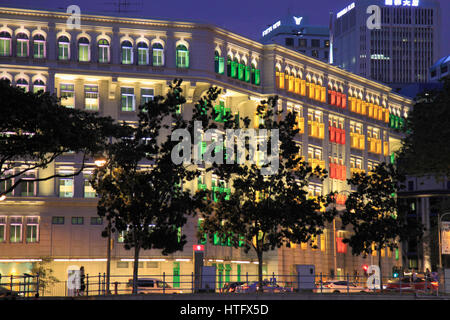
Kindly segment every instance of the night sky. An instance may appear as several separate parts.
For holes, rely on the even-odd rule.
[[[224,0],[128,0],[132,3],[143,2],[143,11],[136,12],[136,6],[131,6],[129,15],[138,16],[144,14],[147,18],[187,21],[194,21],[210,23],[258,41],[263,30],[288,14],[308,16],[310,24],[329,26],[329,11],[338,12],[352,2],[351,0]],[[117,0],[0,0],[0,5],[32,8],[39,9],[55,9],[64,10],[70,5],[75,4],[81,7],[81,12],[109,14],[117,7],[113,5]],[[439,0],[441,5],[442,27],[441,52],[440,57],[450,54],[450,4],[450,0]]]

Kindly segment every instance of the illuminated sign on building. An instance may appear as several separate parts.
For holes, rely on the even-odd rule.
[[[355,3],[353,3],[351,4],[342,10],[338,13],[337,14],[337,18],[339,18],[344,15],[351,10],[355,8]]]
[[[204,251],[204,245],[193,245],[193,251]]]
[[[411,7],[418,7],[419,5],[419,0],[385,0],[385,5],[392,6],[392,5],[396,6]]]
[[[295,23],[296,25],[300,25],[303,18],[304,17],[295,17],[294,15],[293,19],[294,17]]]
[[[272,31],[279,27],[281,25],[281,21],[279,21],[277,22],[262,32],[262,35],[263,37],[268,34]]]

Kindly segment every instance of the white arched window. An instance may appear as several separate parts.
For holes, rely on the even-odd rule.
[[[16,37],[17,47],[17,56],[20,57],[28,57],[29,53],[29,39],[27,34],[23,33],[19,33]]]
[[[164,64],[164,49],[161,43],[154,43],[152,46],[153,62],[153,66],[163,66]]]
[[[70,42],[68,37],[66,36],[62,36],[58,38],[58,59],[61,60],[69,60],[70,56]]]
[[[17,80],[16,85],[18,87],[22,88],[27,92],[29,89],[29,85],[27,80],[22,78],[21,78]]]
[[[45,38],[42,34],[36,34],[33,38],[33,52],[34,58],[44,58],[46,57],[46,53]]]
[[[46,87],[45,89],[45,83],[40,79],[38,79],[33,82],[33,92],[36,93],[40,91],[45,91]]]
[[[78,41],[78,57],[80,62],[86,62],[90,61],[90,44],[89,40],[85,37],[81,37]]]
[[[189,52],[185,45],[184,45],[181,44],[176,47],[176,67],[181,68],[188,68],[189,66]]]
[[[127,40],[123,41],[121,46],[122,50],[122,64],[132,64],[133,62],[133,46],[131,42]]]
[[[142,41],[137,44],[138,56],[138,64],[141,65],[148,65],[149,63],[149,50],[148,45],[144,42]]]
[[[110,45],[107,39],[101,39],[98,42],[99,63],[109,63],[110,59]]]
[[[0,33],[0,56],[10,56],[11,54],[11,34],[5,31],[1,32]]]

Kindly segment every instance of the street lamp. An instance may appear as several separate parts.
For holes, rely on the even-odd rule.
[[[110,274],[111,254],[111,244],[112,240],[111,235],[111,223],[109,219],[108,218],[107,233],[107,255],[106,276],[106,293],[110,295]],[[107,164],[107,160],[104,158],[99,158],[94,161],[95,165],[99,168],[105,167]],[[107,168],[106,166],[107,170],[109,170],[108,166]]]
[[[6,199],[6,195],[4,194],[3,193],[0,197],[0,201],[4,201]]]

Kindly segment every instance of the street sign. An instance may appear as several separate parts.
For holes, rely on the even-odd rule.
[[[441,250],[443,255],[444,254],[450,255],[450,222],[441,222],[441,230],[442,248]]]

